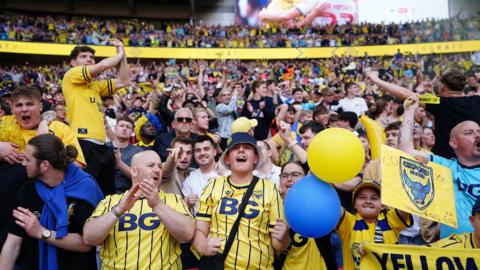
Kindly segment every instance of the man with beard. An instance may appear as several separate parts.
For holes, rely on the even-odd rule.
[[[157,137],[158,133],[157,129],[154,123],[150,121],[147,121],[139,128],[138,141],[135,145],[140,147],[144,149],[145,150],[150,150],[152,149],[155,142],[155,138]]]
[[[198,200],[204,188],[212,178],[218,177],[217,166],[215,159],[217,154],[215,142],[208,136],[202,135],[197,138],[193,144],[195,160],[199,167],[199,168],[191,172],[189,176],[185,180],[182,188],[182,192],[189,208],[194,210],[193,212],[198,211]]]
[[[95,250],[92,245],[84,244],[82,237],[83,225],[103,196],[93,177],[71,163],[77,151],[70,146],[65,147],[58,137],[48,134],[33,137],[26,147],[22,164],[26,169],[28,177],[36,180],[26,182],[17,195],[16,209],[12,211],[14,220],[10,220],[8,237],[3,247],[0,257],[0,269],[5,270],[12,269],[21,249],[24,256],[26,269],[38,269],[42,270],[59,269],[96,269]]]
[[[85,225],[83,237],[85,243],[101,246],[100,256],[102,260],[102,269],[116,269],[120,267],[127,270],[166,269],[182,269],[180,242],[190,241],[194,233],[194,221],[187,209],[185,203],[180,196],[159,191],[162,175],[162,165],[158,154],[150,150],[138,153],[133,156],[130,170],[132,177],[132,188],[125,193],[108,196],[102,200]]]
[[[187,177],[183,183],[182,192],[186,202],[191,212],[195,215],[198,210],[198,201],[204,188],[209,182],[212,179],[218,177],[217,165],[215,158],[217,154],[217,145],[210,136],[200,135],[193,143],[195,161],[198,164],[199,168],[191,172]],[[197,267],[198,261],[190,251],[191,243],[182,243],[182,258],[184,266],[184,269],[191,269]]]
[[[451,130],[450,135],[449,146],[454,150],[456,158],[448,159],[434,154],[430,154],[414,149],[413,142],[414,116],[415,111],[418,106],[418,95],[412,95],[406,99],[405,104],[404,121],[400,130],[399,149],[425,162],[428,160],[450,168],[452,180],[454,183],[455,203],[458,225],[458,229],[453,228],[442,224],[440,228],[440,237],[443,238],[453,233],[457,233],[472,232],[473,230],[469,222],[470,211],[475,202],[480,196],[477,191],[480,186],[480,127],[475,121],[467,120],[459,123]]]
[[[6,225],[11,213],[15,200],[15,196],[20,188],[27,179],[24,167],[21,164],[23,157],[23,152],[28,141],[36,135],[47,133],[52,133],[63,141],[64,145],[73,145],[77,149],[78,153],[75,163],[80,166],[85,166],[86,164],[79,142],[74,132],[66,125],[57,121],[50,121],[54,119],[41,116],[42,107],[40,90],[32,87],[23,87],[14,90],[12,94],[13,115],[5,115],[0,118],[0,175],[2,175],[2,187],[0,191],[0,247],[3,243],[6,236]]]
[[[116,194],[122,193],[131,188],[131,176],[129,170],[132,156],[144,150],[140,147],[132,145],[130,141],[132,132],[134,125],[133,121],[129,117],[125,115],[117,121],[114,132],[115,133],[115,137],[113,141],[107,144],[107,146],[111,147],[114,151],[116,167],[115,167],[114,190]]]
[[[170,193],[174,193],[178,195],[182,195],[182,187],[185,180],[190,174],[193,170],[190,166],[192,161],[192,140],[188,137],[179,136],[173,139],[171,143],[169,150],[168,148],[169,154],[167,159],[163,165],[163,173],[162,184],[160,188],[164,191]]]

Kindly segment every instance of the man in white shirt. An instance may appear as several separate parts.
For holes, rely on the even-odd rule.
[[[196,213],[198,205],[197,203],[204,187],[208,184],[209,180],[218,176],[217,168],[215,158],[217,154],[216,145],[212,138],[206,135],[199,135],[193,144],[194,156],[197,165],[198,163],[199,168],[191,172],[189,176],[185,180],[183,184],[182,191],[189,209],[193,209],[193,212]]]
[[[258,167],[253,171],[253,175],[258,176],[256,177],[268,179],[275,183],[279,189],[281,168],[273,164],[272,158],[272,152],[270,148],[269,144],[264,141],[257,141],[257,147],[263,154],[263,160],[259,161]]]
[[[359,117],[368,110],[368,107],[365,100],[363,98],[359,97],[360,95],[360,90],[359,86],[355,83],[351,83],[346,86],[347,94],[347,96],[339,101],[339,105],[338,107],[342,109],[344,111],[355,112],[357,115]]]

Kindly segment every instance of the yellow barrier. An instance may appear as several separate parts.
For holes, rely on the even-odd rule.
[[[127,56],[133,58],[166,59],[241,59],[245,60],[252,59],[295,59],[328,58],[335,56],[349,55],[352,56],[362,56],[366,54],[373,56],[392,55],[396,54],[398,49],[403,53],[423,54],[442,53],[449,53],[470,52],[480,50],[480,40],[472,40],[470,41],[444,42],[392,45],[364,46],[340,47],[304,48],[162,48],[140,47],[126,47]],[[0,53],[12,53],[27,54],[68,56],[75,45],[65,44],[42,43],[7,41],[0,41]],[[115,52],[115,48],[108,46],[90,46],[96,50],[96,56],[101,57],[105,57],[112,56]]]

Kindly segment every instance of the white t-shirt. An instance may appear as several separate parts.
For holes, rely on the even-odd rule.
[[[187,177],[183,183],[182,189],[182,193],[186,196],[193,194],[200,197],[204,188],[212,178],[215,178],[219,176],[216,170],[214,170],[206,174],[203,174],[200,169],[196,169],[191,172],[189,176]],[[199,204],[198,202],[193,208],[193,212],[196,213],[198,210]]]
[[[406,236],[411,237],[415,237],[419,235],[420,235],[420,217],[416,215],[412,215],[413,219],[413,223],[412,226],[405,229],[400,232],[400,234]]]
[[[256,170],[253,171],[253,175],[257,176],[257,177],[271,180],[272,182],[276,184],[279,189],[280,185],[280,178],[281,168],[277,166],[273,165],[271,172],[268,174],[264,174],[266,175],[261,174]]]
[[[354,97],[353,99],[345,98],[344,98],[339,101],[339,105],[338,107],[343,109],[343,111],[347,111],[356,113],[359,118],[364,112],[368,111],[368,108],[366,103],[364,99],[359,97]]]
[[[206,174],[203,174],[200,169],[195,169],[195,170],[191,172],[189,176],[184,181],[182,189],[182,193],[186,196],[193,194],[199,197],[200,197],[204,187],[207,185],[210,179],[215,178],[219,176],[216,170],[214,170]]]

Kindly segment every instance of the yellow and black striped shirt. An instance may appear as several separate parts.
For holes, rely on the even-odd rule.
[[[277,219],[285,220],[284,216],[283,201],[274,183],[268,180],[260,179],[257,183],[246,207],[238,228],[238,232],[227,257],[225,261],[225,269],[273,269],[272,264],[275,256],[275,252],[271,243],[270,231],[274,226]],[[228,238],[231,228],[238,215],[238,207],[240,206],[242,198],[249,185],[237,186],[231,183],[228,177],[221,176],[211,181],[204,189],[200,199],[200,207],[195,219],[210,222],[210,229],[209,236],[225,239],[222,243],[221,251],[223,251],[225,243]]]
[[[283,265],[282,270],[326,270],[327,268],[324,261],[318,248],[314,238],[305,238],[300,235],[296,233],[291,234],[291,245],[286,256],[285,261]]]
[[[476,245],[474,233],[465,233],[463,234],[453,234],[445,238],[441,239],[438,241],[428,245],[428,246],[432,247],[441,248],[445,248],[466,249],[479,249],[480,247]]]
[[[106,139],[103,111],[103,104],[101,97],[114,95],[115,89],[114,79],[100,80],[92,80],[88,66],[79,66],[70,69],[63,77],[62,86],[62,91],[65,98],[67,110],[67,118],[71,127],[77,135],[79,139],[94,139],[104,142]]]
[[[102,269],[108,270],[113,269],[137,269],[141,270],[152,269],[182,269],[180,243],[171,236],[154,212],[149,206],[146,199],[142,199],[137,201],[133,207],[127,212],[121,216],[114,228],[109,233],[101,247],[100,255],[102,260]],[[180,196],[160,191],[159,196],[166,204],[174,210],[191,218],[191,216],[185,203]],[[116,194],[107,197],[100,202],[90,218],[91,219],[101,216],[110,211],[112,207],[119,203],[123,194]]]

